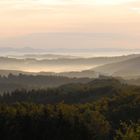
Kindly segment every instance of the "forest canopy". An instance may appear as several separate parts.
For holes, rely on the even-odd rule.
[[[108,79],[104,79],[97,79],[87,83],[79,84],[81,83],[70,84],[64,85],[57,88],[51,88],[47,90],[32,90],[28,91],[24,90],[17,90],[11,93],[6,93],[0,96],[0,137],[5,140],[12,140],[16,139],[23,140],[40,140],[72,140],[70,139],[77,140],[140,140],[140,125],[139,121],[140,115],[139,111],[140,109],[140,86],[131,86],[121,82],[118,80],[113,78]]]

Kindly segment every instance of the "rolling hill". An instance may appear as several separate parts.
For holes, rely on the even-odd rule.
[[[135,77],[140,75],[140,57],[135,57],[137,58],[134,58],[123,61],[115,63],[108,64],[94,68],[94,71],[108,75],[116,76],[127,77]]]
[[[34,75],[21,74],[17,75],[10,74],[7,76],[0,76],[0,94],[4,93],[9,91],[9,92],[13,91],[17,89],[24,89],[28,90],[35,89],[46,89],[52,87],[57,87],[65,84],[74,83],[86,83],[92,80],[89,78],[71,78],[60,76],[56,76]]]
[[[112,78],[103,78],[99,79],[93,79],[90,81],[89,79],[85,80],[84,79],[82,80],[86,82],[85,83],[79,82],[68,83],[63,85],[59,87],[54,88],[50,88],[46,90],[42,89],[36,90],[30,90],[26,92],[26,90],[19,90],[13,91],[10,95],[8,94],[3,96],[3,98],[0,98],[0,102],[4,102],[2,101],[5,100],[9,102],[18,102],[22,100],[22,101],[40,103],[50,104],[59,103],[64,101],[66,103],[83,103],[92,102],[95,100],[102,99],[100,98],[107,97],[112,97],[115,95],[122,94],[124,89],[125,90],[128,86],[124,84],[122,84],[119,80]],[[21,95],[25,95],[24,97]],[[31,97],[35,96],[34,97],[34,98]],[[78,79],[81,80],[83,79]],[[8,100],[5,99],[7,98]],[[10,100],[8,99],[11,98]]]

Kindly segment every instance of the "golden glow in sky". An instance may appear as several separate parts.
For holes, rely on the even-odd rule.
[[[108,5],[112,4],[110,5],[125,3],[134,1],[136,0],[39,0],[36,2],[43,4],[55,4],[53,5],[60,4],[72,3],[87,4],[95,4],[106,5],[110,4]]]
[[[0,4],[2,5],[3,4],[12,4],[21,5],[19,6],[25,5],[32,6],[34,4],[49,5],[56,5],[71,4],[82,4],[97,5],[95,4],[100,5],[116,5],[126,3],[132,2],[136,2],[140,0],[0,0]]]
[[[101,33],[105,34],[108,33],[124,35],[129,35],[133,40],[137,41],[140,35],[140,0],[0,0],[0,38],[4,38],[35,33],[46,32],[90,32]],[[120,44],[121,42],[123,40],[120,40]],[[128,42],[123,42],[124,44]]]

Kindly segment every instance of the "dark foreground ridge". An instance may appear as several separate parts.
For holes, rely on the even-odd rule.
[[[113,78],[111,79],[97,79],[87,83],[83,84],[79,84],[77,83],[64,85],[60,87],[46,90],[30,90],[32,91],[20,90],[14,91],[14,92],[1,95],[0,100],[0,138],[3,140],[16,140],[14,139],[23,140],[80,140],[140,140],[140,122],[139,124],[140,114],[139,112],[140,108],[140,87],[127,85]]]

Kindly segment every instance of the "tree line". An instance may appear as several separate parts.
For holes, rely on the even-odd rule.
[[[62,86],[58,88],[51,89],[45,90],[30,90],[32,91],[21,90],[15,91],[11,93],[6,93],[0,97],[0,138],[3,140],[16,140],[14,139],[23,140],[78,140],[140,140],[140,93],[140,87],[136,86],[132,86],[122,83],[115,79],[100,79],[84,84],[70,84]]]

